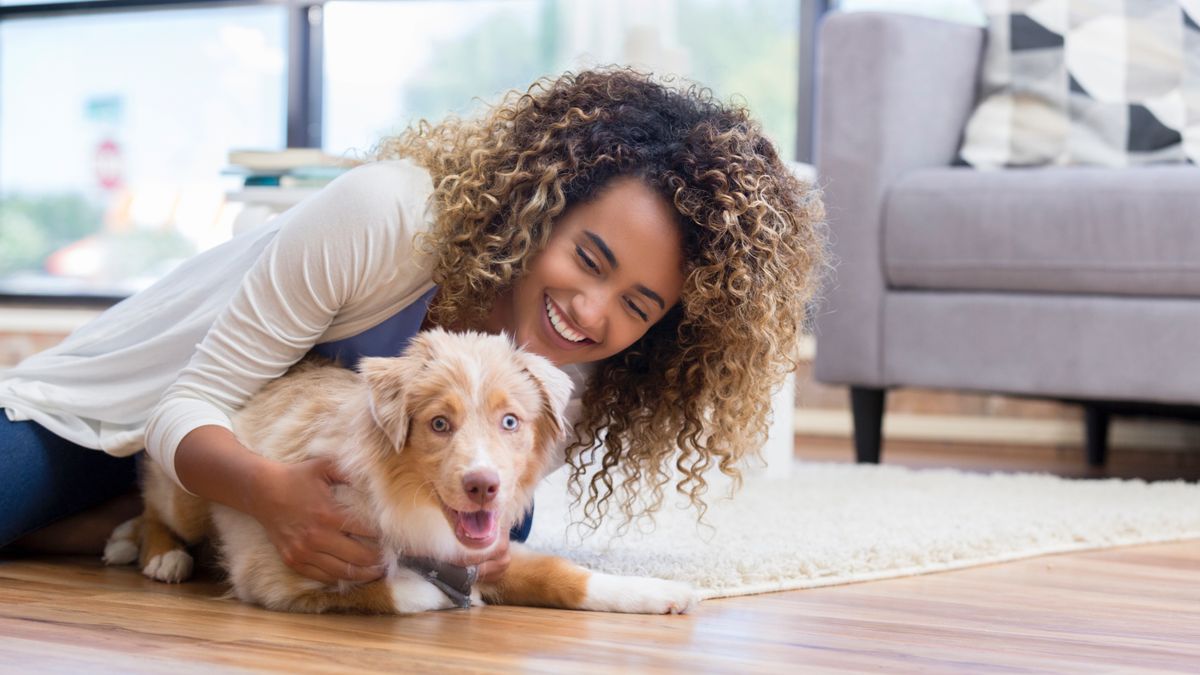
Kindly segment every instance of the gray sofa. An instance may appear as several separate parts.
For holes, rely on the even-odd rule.
[[[1103,463],[1108,415],[1125,410],[1189,410],[1200,401],[1200,168],[1184,165],[1120,169],[1068,167],[983,171],[953,164],[977,91],[984,32],[981,28],[910,16],[876,13],[831,13],[818,31],[815,162],[824,192],[837,269],[817,316],[816,376],[820,381],[851,386],[858,461],[879,461],[881,423],[886,389],[906,386],[1006,393],[1083,402],[1087,411],[1089,461]]]

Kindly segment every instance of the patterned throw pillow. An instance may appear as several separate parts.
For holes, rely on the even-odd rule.
[[[982,75],[981,99],[968,124],[961,153],[963,161],[980,169],[1011,166],[1062,165],[1126,166],[1162,162],[1200,162],[1200,0],[983,0],[989,23]]]

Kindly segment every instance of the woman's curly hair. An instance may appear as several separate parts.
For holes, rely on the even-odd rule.
[[[744,108],[715,101],[710,91],[696,86],[677,87],[629,69],[607,68],[540,80],[523,93],[512,92],[478,119],[451,118],[433,126],[425,121],[375,148],[375,158],[410,157],[432,172],[437,219],[425,242],[435,262],[434,280],[441,287],[431,312],[442,325],[472,325],[486,315],[502,290],[523,274],[530,259],[546,245],[554,221],[571,207],[594,198],[614,177],[634,175],[673,204],[684,236],[685,280],[680,302],[629,349],[598,363],[582,397],[583,413],[575,425],[576,442],[566,450],[576,499],[587,493],[582,522],[595,528],[608,512],[614,494],[627,524],[636,516],[658,510],[675,466],[675,489],[704,514],[705,472],[714,467],[740,484],[739,459],[757,452],[766,438],[773,391],[796,365],[794,355],[824,263],[823,210],[817,190],[795,177]]]

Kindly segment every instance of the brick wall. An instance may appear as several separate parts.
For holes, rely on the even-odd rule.
[[[74,330],[102,312],[102,308],[64,306],[60,307],[0,303],[0,368],[12,366],[31,355],[56,345]]]
[[[26,332],[0,331],[0,368],[8,367],[16,364],[25,358],[33,354],[49,348],[57,344],[67,335],[63,332]]]
[[[1082,420],[1081,407],[1051,401],[1028,399],[992,394],[982,394],[910,388],[904,388],[889,391],[886,402],[888,412],[927,415],[949,415],[1016,418]],[[797,371],[795,403],[799,409],[848,409],[848,387],[822,384],[811,377],[811,364],[805,361]]]

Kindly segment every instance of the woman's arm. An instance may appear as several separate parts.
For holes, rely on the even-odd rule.
[[[349,314],[351,321],[369,318],[352,313],[368,299],[384,293],[398,301],[428,287],[429,273],[421,267],[412,239],[424,225],[421,219],[430,187],[427,173],[408,164],[394,162],[357,167],[279,217],[279,231],[242,277],[239,287],[228,300],[212,299],[222,305],[211,326],[172,385],[167,388],[146,423],[145,448],[177,483],[175,454],[185,435],[202,426],[213,425],[231,428],[230,420],[261,387],[281,376],[319,341],[338,317]],[[387,303],[367,303],[375,313]]]
[[[353,519],[339,507],[333,497],[331,485],[345,481],[326,459],[312,460],[296,464],[284,464],[262,457],[245,448],[229,430],[215,425],[197,427],[186,435],[176,450],[176,472],[185,489],[203,498],[225,505],[252,516],[263,525],[286,565],[301,574],[329,584],[337,580],[368,581],[380,578],[385,571],[374,529]]]
[[[239,288],[225,304],[173,385],[167,389],[147,422],[145,440],[147,451],[183,489],[251,515],[263,525],[286,563],[297,572],[322,581],[364,578],[363,566],[378,564],[379,550],[349,535],[372,536],[372,531],[349,521],[332,497],[331,485],[342,480],[325,460],[283,465],[262,457],[244,447],[231,432],[231,419],[250,397],[304,356],[354,300],[385,292],[399,297],[417,291],[429,282],[417,263],[411,239],[421,226],[430,186],[427,173],[409,164],[393,162],[358,167],[281,216],[277,234],[241,280]]]

